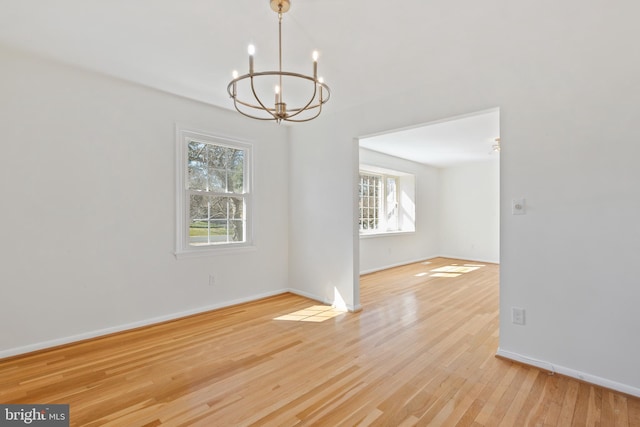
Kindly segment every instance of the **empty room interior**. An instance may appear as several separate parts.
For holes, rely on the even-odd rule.
[[[378,0],[92,1],[0,0],[0,407],[0,425],[15,425],[54,408],[69,426],[272,426],[299,425],[640,426],[640,280],[635,266],[640,258],[640,107],[639,3],[628,0],[613,2],[408,1],[391,3]]]

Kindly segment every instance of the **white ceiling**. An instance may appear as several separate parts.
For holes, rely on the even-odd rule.
[[[225,90],[233,69],[243,72],[248,68],[247,45],[254,42],[256,49],[256,70],[275,69],[277,58],[277,15],[269,8],[269,0],[0,0],[0,44],[30,51],[61,61],[225,108],[232,108]],[[496,19],[496,11],[474,1],[462,9],[447,2],[360,0],[292,0],[291,10],[284,15],[283,28],[284,69],[296,72],[311,73],[311,52],[316,49],[320,51],[319,72],[332,89],[332,97],[325,110],[336,111],[381,99],[390,94],[409,93],[428,78],[434,66],[464,70],[469,59],[455,55],[461,44],[476,43],[476,39],[467,37],[473,26],[487,36],[495,33],[491,21]]]
[[[463,163],[494,160],[499,158],[499,153],[492,150],[495,140],[499,136],[499,110],[494,110],[455,118],[408,129],[400,130],[360,139],[360,146],[365,148],[394,156],[437,167],[445,167]]]
[[[277,14],[270,9],[269,0],[55,0],[0,0],[0,43],[27,50],[59,60],[180,95],[227,108],[231,107],[226,89],[232,70],[237,69],[243,74],[248,67],[247,44],[256,44],[256,70],[277,69]],[[385,20],[401,15],[406,6],[395,7],[392,11],[375,8],[376,0],[293,0],[291,10],[283,16],[283,65],[286,70],[311,74],[311,52],[316,49],[320,51],[319,73],[329,83],[334,95],[327,108],[342,108],[359,104],[374,95],[367,85],[383,78],[388,69],[387,64],[400,62],[406,54],[383,30]],[[424,10],[420,2],[408,1]]]
[[[277,69],[277,15],[269,8],[269,0],[55,0],[0,0],[0,43],[84,68],[224,108],[232,108],[226,89],[232,70],[237,69],[241,74],[248,69],[247,44],[256,44],[256,70]],[[496,11],[473,3],[462,10],[454,5],[413,0],[389,3],[381,0],[292,0],[291,10],[284,15],[283,26],[284,69],[311,74],[311,52],[316,49],[320,51],[319,72],[332,89],[332,97],[325,110],[338,111],[401,93],[411,94],[429,77],[435,78],[434,66],[452,70],[467,70],[478,59],[458,55],[459,48],[474,43],[490,46],[495,43],[476,42],[477,37],[468,37],[473,32],[495,40],[489,19],[495,19]],[[372,149],[438,166],[487,158],[493,139],[498,136],[498,112],[487,113],[368,139],[363,144]]]

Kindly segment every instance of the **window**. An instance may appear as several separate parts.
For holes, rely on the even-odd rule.
[[[178,129],[178,156],[180,162],[178,166],[178,214],[177,253],[200,253],[212,249],[249,246],[250,242],[250,233],[248,217],[250,212],[250,167],[251,145],[200,133]]]
[[[381,185],[382,181],[380,176],[367,175],[360,173],[359,198],[360,196],[359,209],[360,213],[359,220],[359,228],[361,231],[368,230],[377,230],[380,224],[379,223],[381,203],[380,199],[381,191]]]
[[[416,215],[415,175],[405,172],[384,168],[377,166],[361,164],[359,178],[359,228],[361,237],[410,232],[415,232],[415,219]]]
[[[374,232],[382,232],[395,231],[399,230],[398,209],[398,177],[385,175],[378,175],[365,172],[360,172],[359,197],[359,228],[361,233]]]

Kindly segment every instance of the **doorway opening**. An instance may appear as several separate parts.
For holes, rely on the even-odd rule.
[[[499,263],[500,219],[500,110],[495,108],[487,110],[359,138],[359,168],[361,183],[359,190],[360,275],[438,257],[459,259],[480,263]],[[403,188],[396,184],[395,195],[370,186],[363,186],[362,182],[371,182],[377,171],[381,177],[412,176],[413,183]],[[372,233],[370,229],[380,223],[391,224],[397,228]],[[408,225],[404,231],[398,227],[397,214],[406,213]],[[403,209],[402,200],[408,205],[413,209]],[[372,218],[383,218],[376,222]]]

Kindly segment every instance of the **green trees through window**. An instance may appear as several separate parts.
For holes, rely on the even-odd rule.
[[[246,173],[246,156],[247,149],[233,147],[195,140],[188,143],[187,150],[189,213],[189,245],[196,246],[242,242],[246,241],[246,196],[247,192]]]

